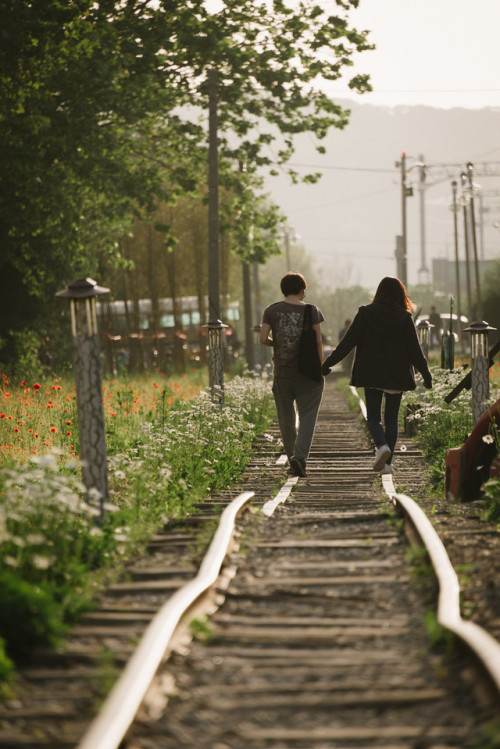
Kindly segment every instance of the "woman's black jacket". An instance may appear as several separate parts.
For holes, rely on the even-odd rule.
[[[427,362],[419,343],[411,314],[395,305],[375,302],[360,307],[351,325],[336,348],[323,363],[323,374],[327,374],[330,368],[346,357],[352,349],[356,348],[350,383],[357,387],[367,387],[403,391],[412,390],[416,388],[413,366],[420,372],[428,389],[433,385]]]

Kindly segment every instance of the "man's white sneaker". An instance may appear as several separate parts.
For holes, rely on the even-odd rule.
[[[393,474],[393,469],[391,465],[386,463],[382,469],[381,471],[381,475],[389,475]]]
[[[376,452],[374,462],[372,468],[374,472],[380,472],[387,460],[391,454],[391,450],[386,444],[379,447]]]

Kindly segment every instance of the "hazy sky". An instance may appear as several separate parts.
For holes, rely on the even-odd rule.
[[[395,105],[425,104],[437,107],[500,107],[500,0],[360,0],[360,7],[349,12],[350,23],[360,30],[370,29],[370,39],[378,49],[357,55],[355,72],[365,72],[370,74],[375,92],[362,99],[374,104]],[[328,91],[347,93],[346,85],[341,82],[328,86]],[[321,0],[323,8],[331,3]]]
[[[420,153],[433,162],[495,162],[500,175],[500,0],[360,0],[360,8],[348,12],[349,24],[360,30],[370,29],[369,38],[378,49],[357,55],[354,68],[347,68],[345,78],[325,88],[335,100],[344,103],[351,95],[345,84],[356,73],[369,73],[375,93],[353,96],[360,105],[390,107],[424,106],[452,111],[447,126],[459,134],[462,147],[448,148],[446,132],[417,132],[409,115],[404,126],[392,131],[390,121],[384,123],[393,135],[387,151],[388,134],[365,129],[362,111],[354,112],[345,137],[335,132],[328,139],[328,152],[324,158],[316,158],[303,140],[293,161],[308,161],[318,165],[323,177],[316,186],[291,186],[284,177],[266,183],[273,199],[279,204],[323,278],[333,285],[359,283],[374,287],[382,275],[395,275],[395,236],[401,232],[400,203],[400,176],[394,165],[402,150],[407,150],[411,157],[408,164],[415,164]],[[426,249],[429,269],[433,258],[453,256],[452,214],[449,209],[452,178],[426,192]],[[500,219],[500,177],[476,179],[489,193],[486,203],[490,212],[485,219],[485,258],[500,256],[500,231],[492,225]],[[420,257],[419,199],[416,193],[408,203],[408,271],[410,285],[419,279]],[[469,109],[495,108],[499,117],[492,117],[492,132],[477,137],[467,115]],[[335,9],[333,0],[316,0],[327,10]],[[414,170],[411,175],[414,181],[419,172]]]
[[[360,283],[374,288],[381,275],[395,274],[394,248],[396,235],[401,231],[400,202],[400,175],[394,164],[403,150],[408,150],[410,166],[423,154],[426,161],[465,164],[469,161],[497,163],[495,174],[500,175],[500,0],[360,0],[359,8],[348,11],[349,26],[370,31],[369,38],[377,50],[356,55],[353,67],[345,68],[344,79],[324,86],[333,99],[347,106],[351,97],[363,107],[354,114],[344,136],[335,131],[328,138],[328,152],[323,158],[314,153],[310,137],[299,138],[294,162],[305,162],[324,174],[318,185],[291,185],[285,175],[265,181],[267,190],[286,215],[290,226],[323,276],[332,285]],[[449,139],[446,132],[419,132],[412,124],[411,114],[403,128],[391,129],[390,120],[384,124],[390,134],[365,129],[362,109],[381,108],[422,106],[452,110],[447,126],[461,137]],[[426,237],[428,266],[434,258],[452,258],[454,242],[452,224],[450,179],[426,191]],[[500,257],[500,176],[478,177],[489,212],[484,220],[485,258]],[[417,282],[420,266],[419,200],[417,194],[408,204],[408,272],[411,285]],[[468,109],[494,108],[491,133],[475,134]],[[356,73],[369,73],[374,93],[354,96],[346,86],[349,79]],[[343,14],[333,0],[314,0],[329,13]],[[222,0],[206,0],[208,6],[217,11]],[[286,0],[296,6],[300,0]],[[459,178],[459,167],[452,177]],[[419,175],[414,169],[413,180]]]

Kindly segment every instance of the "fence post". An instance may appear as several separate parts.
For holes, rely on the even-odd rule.
[[[472,361],[471,376],[473,422],[475,426],[487,409],[487,402],[489,398],[489,368],[488,331],[497,329],[490,326],[484,321],[476,321],[463,331],[471,333],[471,357]]]
[[[220,408],[224,407],[224,372],[222,342],[222,332],[229,326],[222,323],[220,319],[214,321],[210,321],[203,327],[208,329],[209,351],[209,364],[210,386],[211,396],[213,401],[218,401]]]
[[[74,352],[74,367],[77,398],[77,405],[82,477],[86,492],[86,501],[98,509],[101,521],[104,514],[104,505],[108,498],[108,480],[101,378],[99,345],[96,306],[96,296],[110,292],[108,288],[98,286],[94,280],[87,278],[74,281],[55,296],[70,299],[71,323]]]
[[[262,345],[260,342],[260,337],[261,325],[257,324],[253,327],[254,343],[254,365],[253,370],[262,372]]]

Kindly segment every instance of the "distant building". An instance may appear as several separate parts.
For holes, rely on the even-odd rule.
[[[433,284],[435,288],[447,293],[454,295],[456,292],[456,277],[455,262],[444,258],[437,258],[432,260]],[[459,271],[460,293],[466,295],[467,289],[466,261],[459,261]],[[479,260],[478,263],[480,278],[482,278],[485,272],[493,268],[495,264],[495,259],[489,259],[487,260]],[[472,294],[474,297],[475,285],[475,265],[473,259],[469,264],[470,280]]]

